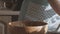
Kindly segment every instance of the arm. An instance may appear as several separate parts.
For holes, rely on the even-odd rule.
[[[60,15],[60,0],[48,0],[48,1],[53,9],[56,10],[54,11]]]

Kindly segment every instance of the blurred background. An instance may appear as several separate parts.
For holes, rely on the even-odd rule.
[[[9,32],[9,26],[8,25],[10,25],[8,24],[10,22],[18,21],[22,19],[28,19],[33,21],[43,21],[45,22],[48,23],[48,32],[55,32],[55,31],[57,32],[60,32],[60,30],[58,26],[60,26],[59,24],[60,24],[60,16],[52,8],[50,5],[47,0],[33,0],[33,1],[32,0],[29,0],[29,1],[27,0],[25,1],[25,0],[0,0],[0,34],[10,34],[10,32]],[[31,3],[30,1],[32,1]],[[26,8],[26,7],[28,7]],[[24,14],[26,14],[24,15]],[[39,2],[38,2],[39,1]],[[25,12],[26,11],[26,12]],[[23,12],[23,13],[22,12]],[[22,13],[22,14],[21,14]],[[23,15],[23,16],[22,15]],[[22,16],[22,17],[21,16]],[[58,30],[57,29],[58,29]],[[57,31],[56,31],[57,30]]]

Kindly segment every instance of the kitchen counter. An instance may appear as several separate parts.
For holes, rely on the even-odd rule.
[[[19,15],[19,11],[15,11],[9,10],[0,10],[0,15]]]

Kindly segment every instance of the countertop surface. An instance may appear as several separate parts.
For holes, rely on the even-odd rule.
[[[9,10],[0,10],[0,15],[19,15],[19,11],[15,11]]]

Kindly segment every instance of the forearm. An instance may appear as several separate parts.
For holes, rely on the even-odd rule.
[[[48,1],[53,9],[56,10],[54,11],[60,15],[60,0],[48,0]]]

